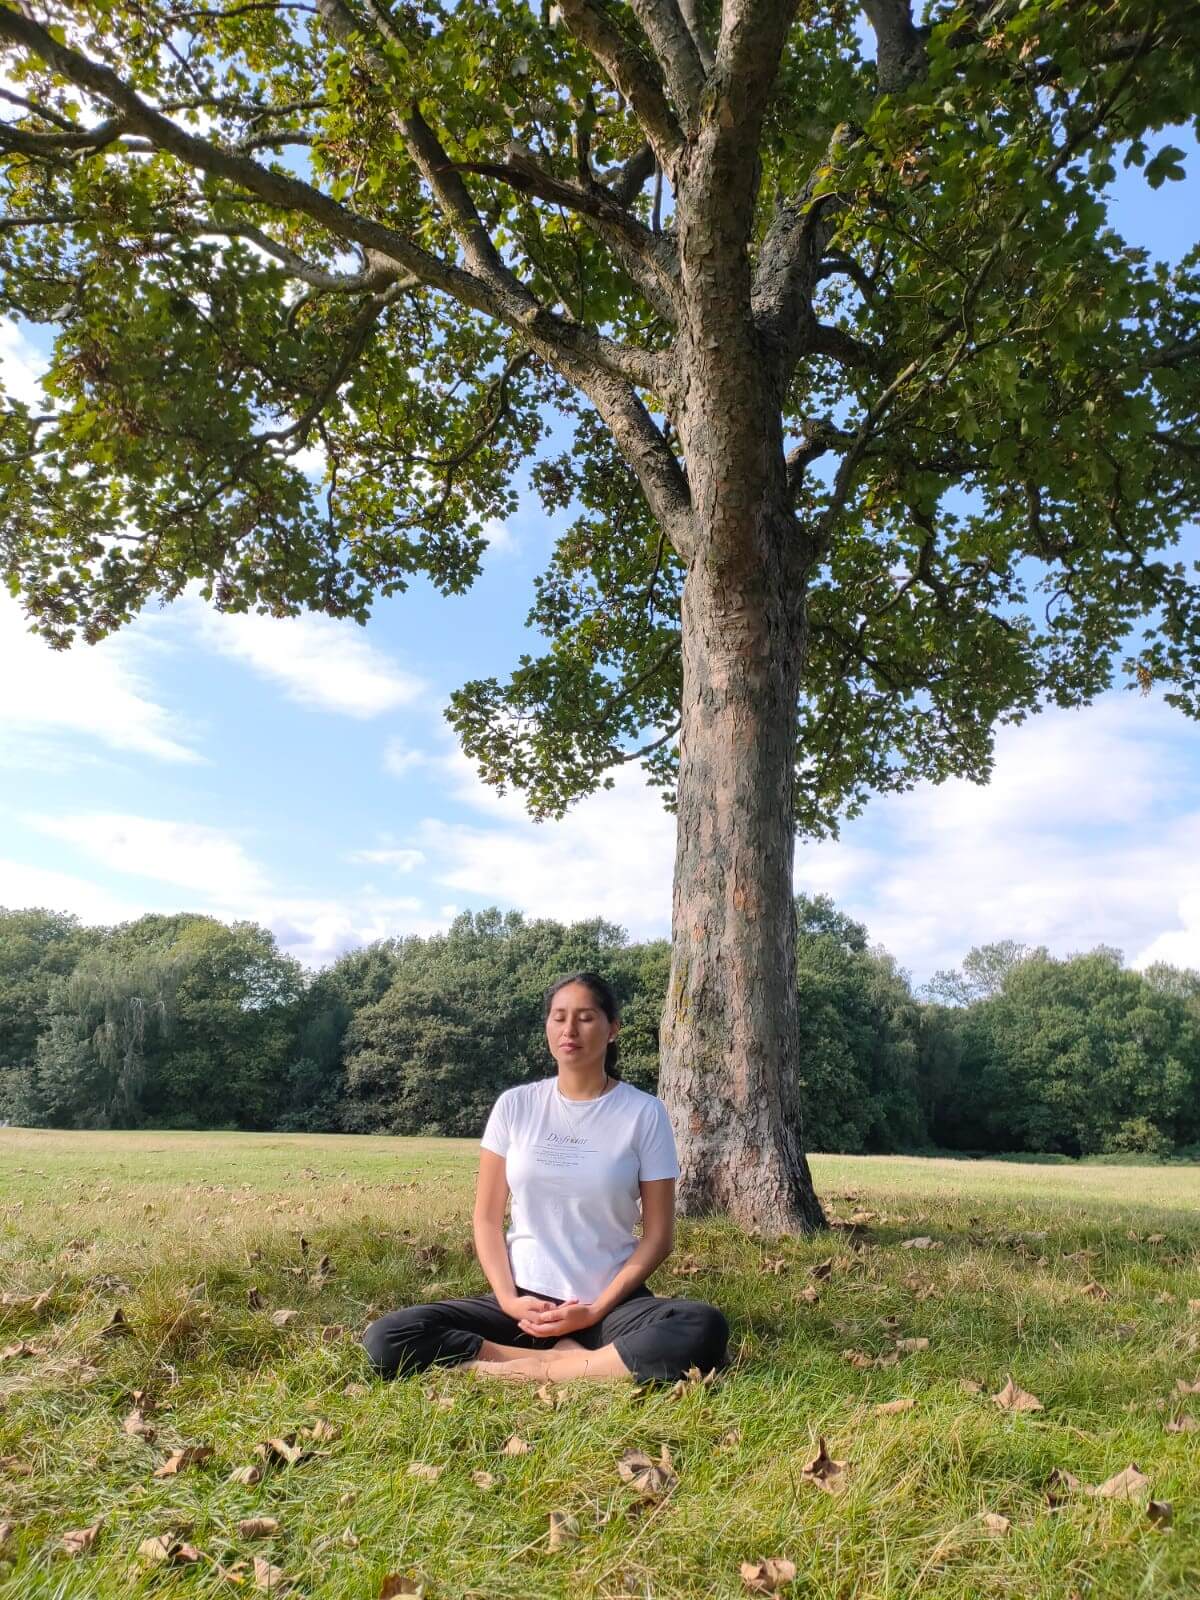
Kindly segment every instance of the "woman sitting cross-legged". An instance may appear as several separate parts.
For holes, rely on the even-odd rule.
[[[374,1368],[384,1377],[401,1376],[434,1365],[460,1365],[479,1374],[521,1379],[624,1378],[673,1381],[695,1366],[704,1372],[727,1365],[728,1324],[719,1309],[700,1301],[656,1297],[644,1284],[673,1248],[675,1183],[680,1171],[670,1121],[662,1101],[621,1080],[615,1071],[619,1017],[610,986],[594,973],[579,973],[555,983],[545,997],[546,1036],[558,1076],[506,1090],[496,1100],[483,1135],[474,1219],[476,1251],[493,1293],[418,1305],[384,1315],[369,1326],[363,1339]],[[512,1225],[504,1232],[505,1205],[512,1194]],[[635,1238],[640,1199],[642,1232]]]

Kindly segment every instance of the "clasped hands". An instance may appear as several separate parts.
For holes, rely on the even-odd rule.
[[[518,1297],[504,1308],[517,1322],[522,1331],[534,1337],[551,1339],[566,1336],[576,1331],[592,1326],[601,1319],[593,1306],[573,1298],[558,1304],[529,1295]]]

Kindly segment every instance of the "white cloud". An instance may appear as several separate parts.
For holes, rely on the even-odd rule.
[[[1200,785],[1189,774],[1180,737],[1187,725],[1163,704],[1114,693],[1083,711],[1050,710],[1021,726],[1000,730],[993,781],[984,788],[958,780],[875,801],[866,816],[845,830],[843,845],[819,847],[832,871],[827,883],[808,874],[809,851],[799,852],[798,887],[828,890],[922,981],[940,967],[956,966],[973,945],[1008,938],[1046,946],[1059,957],[1103,942],[1123,949],[1131,966],[1159,958],[1200,965]]]
[[[489,549],[499,555],[508,555],[516,553],[520,548],[519,541],[505,523],[497,518],[489,518],[483,525],[481,531],[487,542]]]
[[[366,719],[409,704],[425,693],[427,685],[420,679],[400,669],[383,651],[368,642],[357,624],[318,615],[278,618],[255,613],[222,615],[193,597],[181,603],[189,609],[201,641],[220,653],[246,664],[254,671],[282,685],[289,698],[313,708]]]
[[[445,762],[458,799],[491,818],[493,826],[477,826],[429,818],[421,823],[417,836],[433,859],[431,874],[437,883],[498,904],[567,922],[601,915],[623,925],[636,937],[663,935],[669,923],[674,847],[674,821],[637,772],[626,769],[617,774],[614,788],[585,799],[559,822],[531,822],[519,794],[499,795],[477,778],[466,757],[456,756]]]
[[[313,968],[327,965],[344,952],[379,939],[414,934],[428,935],[444,928],[445,918],[432,918],[422,912],[422,903],[416,897],[388,897],[367,893],[345,898],[294,898],[269,896],[214,908],[214,913],[226,919],[236,917],[250,918],[271,929],[282,948]]]
[[[40,377],[47,365],[47,361],[17,324],[4,320],[0,325],[0,387],[12,399],[22,401],[41,412],[48,404],[40,385]]]
[[[141,753],[172,762],[195,762],[202,758],[183,741],[177,718],[151,697],[149,686],[133,662],[140,646],[130,634],[117,635],[90,646],[77,642],[69,651],[52,651],[43,639],[30,633],[17,603],[0,594],[0,680],[6,687],[0,699],[0,733],[7,734],[5,764],[42,765],[39,754],[50,754],[47,736],[53,741],[65,734],[93,740],[113,749]]]
[[[91,924],[130,920],[151,911],[192,910],[226,922],[248,919],[273,931],[282,948],[312,967],[328,964],[344,951],[381,938],[439,931],[450,919],[426,913],[419,897],[382,894],[369,887],[346,896],[307,896],[281,891],[237,839],[222,830],[193,823],[115,814],[84,814],[54,818],[25,818],[28,825],[73,847],[100,870],[121,875],[115,889],[81,875],[0,860],[0,905],[16,908],[35,904],[72,912]],[[187,890],[186,903],[181,907],[179,890]]]
[[[400,872],[409,872],[424,863],[425,857],[421,851],[413,849],[384,847],[382,848],[358,850],[348,854],[346,859],[353,863],[357,863],[389,866]]]
[[[428,763],[430,758],[425,752],[409,748],[399,737],[393,737],[387,743],[384,750],[383,763],[385,770],[392,775],[398,777],[403,776],[414,767]]]
[[[25,819],[28,826],[70,844],[104,868],[134,877],[148,878],[202,893],[206,898],[260,893],[267,886],[264,874],[235,838],[219,829],[199,824],[113,813],[84,813],[56,817],[32,816]]]
[[[9,859],[0,859],[0,905],[10,909],[38,907],[76,914],[87,924],[106,925],[132,919],[146,909],[143,899],[132,900],[86,878],[52,869],[38,867]]]
[[[873,801],[865,815],[844,828],[841,840],[797,845],[796,889],[830,895],[923,982],[939,967],[956,965],[971,946],[1008,937],[1049,947],[1060,956],[1104,942],[1123,949],[1131,966],[1159,959],[1200,967],[1200,781],[1182,738],[1189,725],[1163,704],[1114,693],[1082,712],[1052,710],[999,734],[994,778],[986,788],[956,780]],[[451,776],[451,794],[482,818],[473,824],[428,817],[417,831],[435,881],[470,897],[565,920],[603,914],[642,938],[668,931],[675,823],[635,770],[618,773],[615,787],[581,803],[560,822],[532,823],[516,793],[502,796],[479,780],[464,756],[438,761]]]
[[[328,454],[323,444],[318,442],[309,444],[290,455],[289,459],[292,465],[304,474],[321,479],[325,478],[328,466]]]

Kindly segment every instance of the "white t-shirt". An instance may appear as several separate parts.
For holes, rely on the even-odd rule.
[[[639,1180],[678,1178],[680,1171],[671,1124],[663,1101],[621,1080],[593,1101],[570,1101],[559,1092],[557,1077],[504,1090],[494,1105],[480,1143],[505,1159],[513,1219],[505,1237],[515,1285],[561,1299],[576,1298],[585,1303],[600,1295],[637,1246],[634,1229],[640,1215]]]

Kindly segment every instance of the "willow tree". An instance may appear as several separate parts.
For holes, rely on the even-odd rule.
[[[488,779],[523,788],[535,813],[556,814],[636,759],[673,795],[678,818],[673,966],[662,1032],[662,1087],[681,1141],[683,1210],[723,1209],[766,1230],[820,1222],[799,1134],[792,891],[794,829],[826,833],[874,792],[988,769],[993,728],[1048,703],[1081,704],[1126,674],[1197,711],[1197,596],[1173,548],[1197,503],[1196,258],[1168,273],[1111,229],[1104,198],[1119,159],[1157,185],[1182,175],[1182,151],[1159,135],[1200,108],[1200,24],[1193,0],[968,0],[915,19],[904,1],[690,0],[563,0],[543,12],[513,0],[1,0],[4,295],[10,314],[56,328],[43,405],[5,411],[3,538],[8,579],[49,641],[94,640],[195,581],[218,608],[358,617],[417,572],[455,593],[477,574],[489,518],[505,515],[527,473],[549,508],[576,507],[532,603],[545,652],[455,694],[449,716]]]

